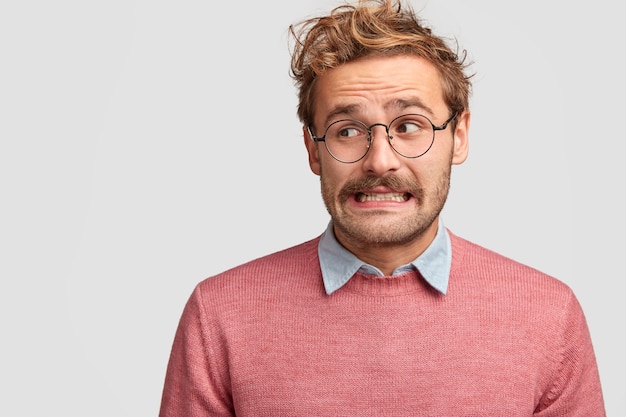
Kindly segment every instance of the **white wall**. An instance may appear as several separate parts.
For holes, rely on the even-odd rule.
[[[166,364],[178,316],[193,286],[201,279],[248,260],[316,236],[329,220],[320,199],[317,177],[309,172],[295,111],[296,97],[288,72],[287,25],[338,4],[328,0],[214,2],[158,0],[54,1],[35,0],[0,4],[0,320],[2,335],[0,362],[0,414],[10,416],[156,416]],[[604,0],[577,5],[564,1],[501,2],[493,0],[414,0],[414,4],[440,35],[455,35],[475,63],[470,159],[453,172],[452,192],[443,220],[458,234],[556,276],[574,288],[586,312],[595,345],[609,415],[626,415],[622,378],[625,368],[622,244],[625,231],[621,155],[624,150],[624,79],[621,65],[625,35],[617,3]]]

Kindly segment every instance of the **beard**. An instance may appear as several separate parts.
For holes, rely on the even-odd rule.
[[[436,182],[429,187],[422,185],[418,179],[401,177],[395,174],[390,174],[382,177],[374,176],[367,176],[350,180],[345,183],[337,194],[332,185],[321,176],[322,197],[337,231],[353,245],[360,246],[377,246],[381,247],[403,245],[414,241],[424,234],[437,218],[443,208],[449,192],[451,167],[449,166],[436,177]],[[393,190],[401,190],[408,193],[416,208],[412,212],[402,217],[394,216],[390,218],[384,210],[370,210],[364,213],[354,214],[347,209],[347,201],[363,190],[373,189],[378,186],[383,186]]]

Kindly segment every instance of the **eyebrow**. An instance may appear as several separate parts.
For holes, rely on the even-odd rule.
[[[411,98],[404,99],[398,98],[386,103],[384,107],[386,110],[396,108],[394,109],[403,110],[410,107],[416,107],[420,108],[431,115],[433,115],[432,109],[421,100],[417,97],[409,97]]]
[[[333,108],[327,115],[323,123],[327,126],[335,118],[340,115],[344,115],[349,117],[353,117],[353,114],[359,112],[365,107],[360,104],[348,104],[344,105],[338,105]]]
[[[385,110],[395,109],[399,111],[404,110],[410,107],[417,107],[430,114],[428,115],[433,115],[432,109],[417,97],[411,97],[409,98],[397,98],[387,102],[384,106]],[[341,104],[336,106],[329,112],[324,121],[325,125],[327,126],[338,116],[354,117],[354,113],[361,113],[365,107],[361,104],[355,104]]]

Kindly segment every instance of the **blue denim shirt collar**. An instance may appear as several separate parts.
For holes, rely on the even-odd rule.
[[[368,274],[383,276],[384,274],[379,269],[360,260],[340,244],[334,237],[332,220],[322,235],[318,247],[318,251],[324,286],[327,294],[331,294],[346,284],[357,271]],[[433,241],[429,246],[420,256],[410,263],[397,268],[392,275],[400,274],[414,269],[418,270],[427,283],[442,294],[446,294],[448,285],[452,256],[450,238],[440,218],[437,233]]]

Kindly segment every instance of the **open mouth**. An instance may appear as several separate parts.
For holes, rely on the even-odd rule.
[[[354,195],[357,202],[380,201],[387,201],[404,202],[410,199],[411,195],[408,193],[368,193],[358,192]]]

